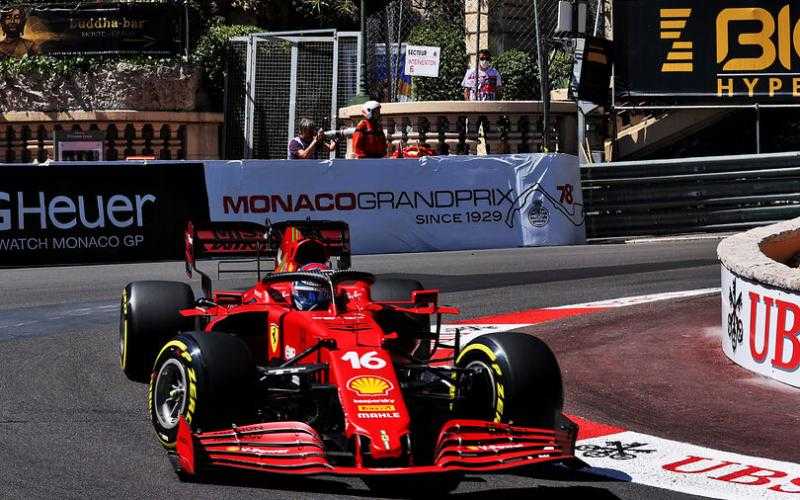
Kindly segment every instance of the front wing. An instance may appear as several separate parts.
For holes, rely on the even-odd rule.
[[[314,429],[302,422],[284,422],[253,424],[220,431],[193,433],[181,416],[178,431],[176,468],[183,474],[193,475],[201,468],[232,468],[283,474],[302,475],[325,474],[351,476],[379,475],[383,476],[433,474],[460,471],[483,472],[498,472],[546,462],[569,462],[574,460],[574,449],[577,427],[570,422],[555,429],[528,428],[477,420],[451,420],[444,425],[438,437],[432,465],[393,467],[340,466],[332,464],[327,460],[323,442]]]

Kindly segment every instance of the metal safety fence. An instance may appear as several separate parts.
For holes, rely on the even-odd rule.
[[[462,95],[461,80],[467,69],[476,66],[475,56],[480,49],[489,49],[496,58],[511,51],[517,52],[517,57],[528,57],[533,63],[529,68],[531,75],[515,75],[531,88],[529,98],[540,97],[536,21],[538,16],[539,28],[538,40],[544,56],[543,63],[546,88],[565,87],[569,84],[574,48],[570,42],[556,38],[559,5],[559,0],[387,0],[368,7],[366,30],[367,89],[369,94],[383,102],[395,102],[407,100],[460,100]],[[415,82],[403,72],[406,44],[437,46],[442,47],[442,58],[439,77],[428,79],[422,89],[414,89]],[[589,31],[598,19],[596,15],[603,0],[590,0],[586,5],[586,15]]]
[[[309,31],[260,33],[232,39],[229,47],[225,94],[225,157],[229,159],[255,158],[274,159],[286,157],[288,141],[297,134],[297,124],[301,118],[310,118],[319,127],[328,130],[337,128],[338,108],[344,105],[356,95],[360,68],[360,33],[329,30],[313,30]]]
[[[597,164],[581,167],[581,181],[587,219],[587,238],[601,238],[705,232],[735,231],[768,224],[800,216],[800,153],[775,153],[777,154],[747,155]]]

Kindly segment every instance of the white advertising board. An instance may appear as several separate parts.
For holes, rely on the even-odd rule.
[[[579,244],[585,242],[585,227],[577,157],[561,154],[526,154],[522,155],[425,157],[418,159],[331,160],[326,161],[292,160],[208,161],[205,167],[211,221],[245,220],[257,222],[312,218],[346,221],[350,226],[353,253],[413,252]]]
[[[800,295],[769,287],[741,278],[721,265],[722,332],[721,333],[723,350],[729,358],[746,369],[775,379],[793,386],[800,387]]]
[[[409,76],[439,77],[439,73],[440,55],[441,51],[440,47],[408,45],[406,48],[404,73]]]

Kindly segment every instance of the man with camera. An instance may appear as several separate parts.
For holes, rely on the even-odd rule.
[[[319,159],[319,149],[329,152],[335,150],[336,144],[335,140],[325,143],[325,132],[321,129],[318,130],[314,122],[308,118],[301,118],[299,122],[299,135],[289,141],[287,149],[287,156],[289,160],[302,159]]]

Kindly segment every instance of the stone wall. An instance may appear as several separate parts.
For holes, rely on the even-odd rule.
[[[198,92],[200,85],[200,69],[188,64],[181,64],[170,66],[152,66],[143,71],[142,66],[121,61],[116,63],[111,63],[96,72],[88,73],[77,73],[66,78],[61,75],[24,75],[14,78],[4,77],[0,82],[0,112],[24,111],[41,112],[80,110],[193,111],[198,109]]]

